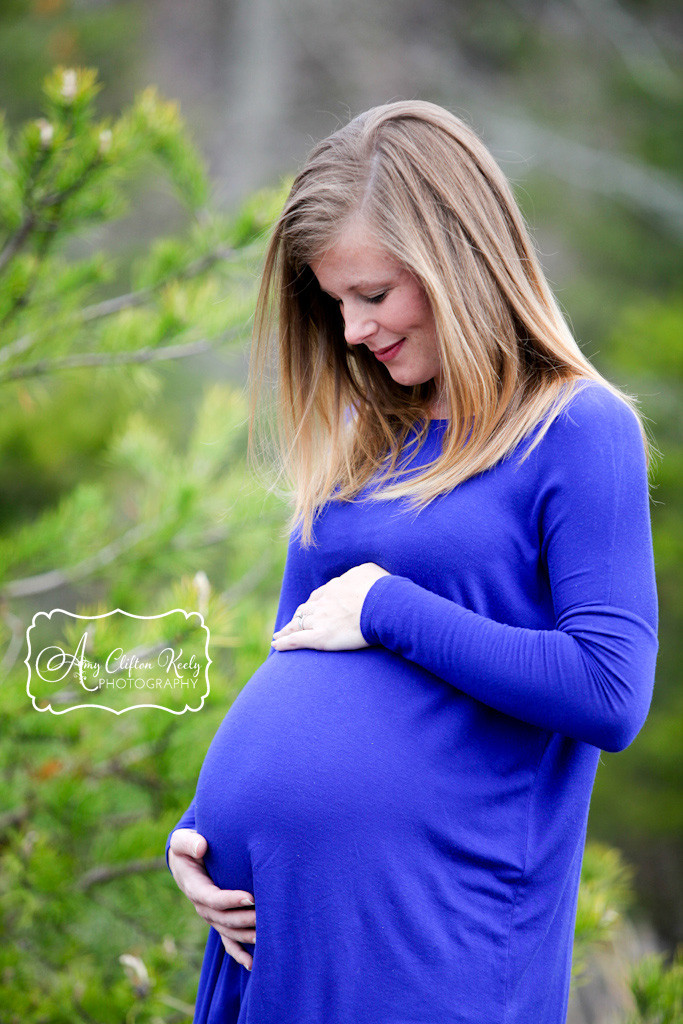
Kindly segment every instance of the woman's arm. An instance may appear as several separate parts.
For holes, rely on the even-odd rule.
[[[563,615],[555,630],[542,631],[515,627],[493,621],[426,590],[404,577],[386,576],[377,581],[368,593],[361,617],[361,631],[369,644],[378,643],[413,661],[478,700],[502,712],[535,725],[579,739],[611,752],[621,750],[632,741],[644,722],[651,701],[657,646],[656,634],[652,626],[638,616],[618,608],[597,605],[580,607]]]
[[[193,905],[198,914],[219,933],[226,952],[250,971],[253,963],[253,956],[243,948],[243,943],[254,944],[256,935],[254,900],[253,895],[243,890],[222,890],[214,884],[204,866],[203,858],[207,850],[207,840],[195,830],[194,800],[168,837],[166,845],[166,858],[169,869],[177,885]]]
[[[175,827],[169,834],[167,838],[165,851],[167,864],[170,871],[169,855],[169,851],[173,834],[177,830],[182,829],[195,830],[195,816],[194,797],[189,806]]]
[[[534,509],[555,610],[555,629],[537,630],[511,626],[482,616],[399,576],[383,576],[371,586],[362,605],[360,627],[366,643],[382,645],[424,667],[471,696],[507,714],[614,752],[630,744],[646,718],[652,694],[657,648],[657,607],[646,466],[639,425],[629,408],[605,389],[590,387],[567,409],[565,424],[554,423],[538,448],[539,484]]]

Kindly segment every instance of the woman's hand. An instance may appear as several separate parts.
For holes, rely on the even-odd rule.
[[[363,563],[334,578],[312,592],[306,601],[298,607],[294,616],[287,624],[273,634],[272,646],[279,651],[301,648],[311,648],[328,651],[351,650],[368,646],[360,631],[360,620],[363,603],[370,588],[378,578],[390,574],[375,563]]]
[[[179,828],[172,833],[168,857],[170,870],[178,886],[192,903],[198,914],[220,934],[226,952],[249,970],[253,969],[253,957],[239,943],[256,943],[254,897],[244,890],[222,890],[213,884],[203,864],[203,857],[208,847],[206,839],[193,829]]]

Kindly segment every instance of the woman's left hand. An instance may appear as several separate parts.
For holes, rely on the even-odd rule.
[[[273,634],[272,646],[279,651],[303,648],[331,651],[360,649],[368,646],[360,630],[360,620],[363,603],[370,588],[377,579],[389,573],[376,564],[369,562],[356,566],[313,591],[305,602],[298,606],[292,620]],[[303,622],[299,613],[303,613]]]

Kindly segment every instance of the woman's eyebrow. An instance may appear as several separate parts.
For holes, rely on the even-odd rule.
[[[394,283],[390,280],[383,280],[378,282],[360,281],[350,286],[348,290],[358,292],[380,292],[390,287]],[[333,298],[337,298],[334,294],[320,286],[321,291]]]
[[[354,290],[361,291],[380,291],[390,286],[391,281],[382,280],[378,282],[359,282],[354,286]]]

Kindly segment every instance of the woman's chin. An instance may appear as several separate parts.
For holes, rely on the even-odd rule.
[[[412,387],[418,385],[424,384],[433,379],[433,375],[423,374],[404,368],[396,367],[386,367],[395,383],[407,387]]]

